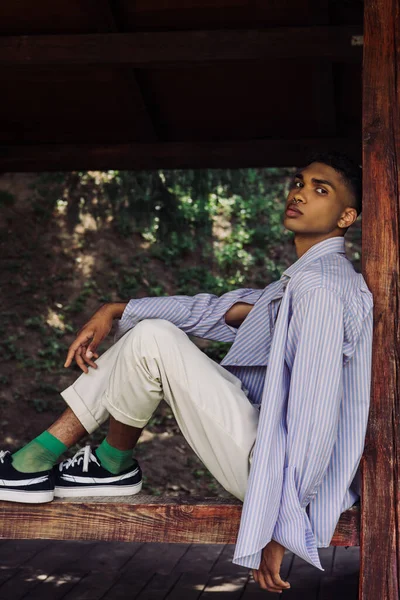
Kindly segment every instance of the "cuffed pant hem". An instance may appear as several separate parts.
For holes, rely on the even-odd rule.
[[[110,415],[120,422],[126,425],[137,428],[141,429],[145,427],[151,419],[151,414],[148,419],[137,419],[133,418],[114,406],[108,399],[105,393],[103,399],[103,404],[106,408]]]
[[[93,433],[101,424],[94,417],[85,404],[83,400],[76,391],[72,385],[61,392],[61,395],[86,430],[89,434]]]

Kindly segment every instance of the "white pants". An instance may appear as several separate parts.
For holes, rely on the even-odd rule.
[[[184,332],[168,321],[159,319],[146,319],[139,323],[96,360],[98,368],[82,374],[73,385],[60,393],[87,431],[91,433],[111,415],[118,421],[130,426],[142,428],[147,424],[162,398],[168,403],[186,440],[207,468],[226,490],[241,500],[244,499],[253,447],[255,442],[259,411],[249,402],[239,379],[203,353]]]

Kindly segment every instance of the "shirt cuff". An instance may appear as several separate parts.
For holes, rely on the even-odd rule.
[[[295,482],[295,466],[289,466],[284,469],[284,475],[282,495],[280,509],[272,537],[276,541],[295,554],[314,566],[323,571],[316,544],[316,541],[306,509],[306,507],[302,507],[300,501]]]
[[[116,320],[116,326],[114,336],[114,343],[117,341],[140,321],[140,318],[135,317],[133,311],[134,303],[141,299],[133,299],[128,302],[122,314],[120,319]]]

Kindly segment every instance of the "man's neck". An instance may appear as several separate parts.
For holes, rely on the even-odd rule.
[[[313,246],[318,243],[326,239],[337,237],[344,237],[341,235],[334,232],[328,234],[318,234],[308,235],[296,234],[294,238],[294,243],[296,250],[297,257],[298,259]]]

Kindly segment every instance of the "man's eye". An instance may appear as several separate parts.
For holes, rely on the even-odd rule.
[[[291,186],[296,188],[298,187],[297,184],[301,184],[302,186],[302,182],[300,181],[294,181]],[[320,187],[314,189],[318,190],[322,190],[323,192],[322,196],[323,195],[327,193],[328,193],[324,188]]]

